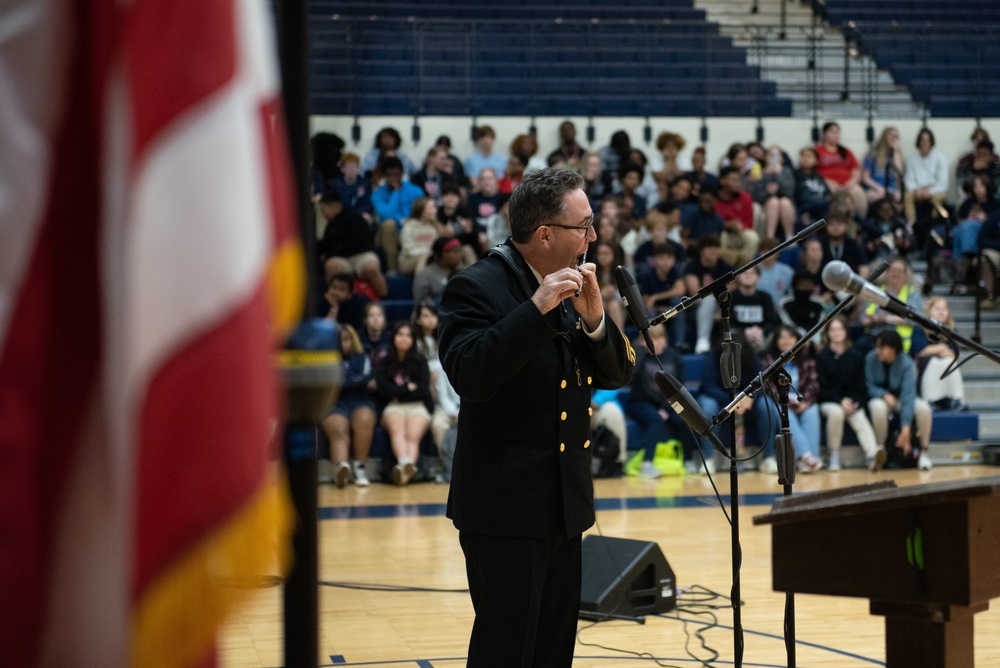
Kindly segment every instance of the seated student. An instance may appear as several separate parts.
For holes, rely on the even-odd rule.
[[[826,421],[826,445],[829,452],[829,469],[836,472],[841,469],[840,451],[843,439],[843,429],[845,421],[851,426],[866,457],[866,462],[871,472],[877,472],[885,465],[887,451],[876,440],[872,426],[864,410],[868,398],[864,378],[864,357],[852,344],[848,331],[847,319],[840,315],[831,320],[826,327],[823,334],[824,348],[815,356],[819,387],[820,412]]]
[[[442,202],[438,209],[438,222],[444,227],[451,229],[454,237],[460,241],[463,263],[467,266],[475,262],[484,250],[488,243],[486,229],[476,220],[468,209],[462,205],[462,193],[460,188],[451,182],[442,186],[441,198]]]
[[[329,307],[325,317],[336,321],[341,324],[349,324],[357,329],[361,328],[368,300],[361,295],[353,292],[354,276],[350,274],[342,273],[333,275],[328,281],[324,297]]]
[[[372,193],[372,204],[379,218],[379,225],[375,240],[376,247],[384,251],[389,272],[397,271],[399,248],[399,233],[404,219],[411,214],[414,201],[425,196],[421,188],[403,180],[403,165],[399,158],[385,155],[379,163],[378,170],[385,182]]]
[[[963,376],[961,370],[956,368],[946,376],[942,377],[946,370],[955,362],[956,352],[946,342],[930,343],[921,349],[917,356],[917,364],[920,371],[920,396],[936,410],[963,410],[965,401]],[[935,296],[930,298],[925,306],[925,315],[938,321],[955,331],[956,326],[949,309],[947,299],[941,296]]]
[[[377,362],[383,357],[390,342],[390,333],[386,326],[386,318],[385,311],[382,305],[378,303],[368,303],[364,309],[363,325],[358,330],[360,340],[365,351],[372,360],[373,364]]]
[[[924,339],[922,331],[916,336],[915,329],[909,321],[884,309],[873,303],[860,302],[855,312],[855,320],[862,325],[867,336],[858,340],[857,345],[865,351],[870,350],[871,338],[875,332],[886,326],[894,327],[901,338],[903,352],[909,355],[916,354],[919,350]],[[922,312],[923,302],[919,290],[916,286],[908,263],[903,257],[895,257],[890,262],[889,267],[882,278],[883,286],[886,293],[906,304],[916,312]]]
[[[760,273],[758,284],[758,289],[770,295],[775,306],[791,293],[794,270],[791,266],[779,260],[779,255],[775,254],[764,260],[758,265]],[[779,245],[778,239],[767,238],[762,240],[759,249],[761,256]]]
[[[675,259],[677,266],[682,266],[686,260],[686,252],[682,244],[679,231],[680,225],[680,211],[676,203],[672,201],[666,201],[658,204],[647,216],[645,225],[649,239],[639,245],[633,258],[637,279],[643,274],[653,269],[653,250],[657,245],[670,244],[674,249]]]
[[[692,198],[697,198],[701,190],[706,187],[713,188],[717,186],[718,180],[717,176],[705,170],[706,160],[706,154],[704,146],[699,146],[694,149],[691,156],[691,163],[692,169],[684,174],[687,179],[692,185],[690,194]]]
[[[638,284],[646,312],[652,316],[667,310],[678,303],[687,291],[679,268],[676,263],[673,247],[667,243],[654,248],[654,261],[653,270],[645,272],[641,275]],[[669,321],[671,337],[677,348],[686,349],[684,317],[675,317]]]
[[[719,259],[720,253],[720,242],[717,235],[707,235],[698,242],[696,255],[690,257],[685,267],[683,276],[687,296],[693,296],[700,290],[733,270],[731,266]],[[706,352],[711,346],[711,333],[718,304],[712,295],[702,300],[695,308],[696,336],[695,353]]]
[[[509,208],[510,194],[500,194],[496,201],[496,211],[488,217],[479,221],[485,231],[488,247],[492,248],[505,242],[511,233],[509,214]],[[483,176],[484,180],[489,176]]]
[[[682,227],[681,234],[686,246],[687,253],[691,254],[695,251],[698,241],[709,235],[718,235],[722,233],[724,226],[723,218],[716,212],[716,190],[710,187],[703,187],[699,195],[699,202],[697,208],[682,213],[681,223]]]
[[[777,237],[780,228],[785,239],[790,238],[794,233],[796,218],[795,206],[792,199],[795,189],[795,178],[791,166],[784,164],[784,154],[779,146],[771,146],[766,153],[767,162],[763,169],[761,178],[750,192],[755,202],[763,207],[765,218],[765,237]]]
[[[791,379],[791,387],[796,389],[789,393],[788,415],[793,444],[798,461],[798,471],[805,473],[815,472],[823,468],[823,463],[819,457],[820,435],[820,418],[819,409],[816,403],[819,395],[819,384],[816,369],[816,364],[811,345],[806,345],[790,360],[784,363],[784,369]],[[783,324],[776,331],[768,351],[762,356],[761,363],[764,368],[768,367],[784,352],[791,349],[801,338],[796,329]],[[772,380],[772,387],[776,397],[777,390]]]
[[[591,416],[590,427],[592,432],[602,426],[606,428],[618,438],[620,450],[618,460],[623,466],[627,459],[628,446],[626,418],[619,397],[618,390],[599,390],[594,391],[591,403]]]
[[[875,263],[886,260],[897,255],[905,255],[914,249],[914,240],[912,232],[903,216],[898,210],[895,204],[889,199],[884,199],[873,204],[869,209],[870,217],[863,222],[861,228],[863,245],[870,262]]]
[[[827,224],[820,236],[823,252],[822,267],[834,260],[842,261],[848,264],[853,272],[863,277],[868,274],[867,256],[862,245],[849,234],[849,225],[853,220],[853,203],[846,193],[841,192],[833,197],[827,217]]]
[[[466,160],[464,164],[464,171],[474,191],[481,191],[483,186],[480,180],[484,169],[491,169],[495,180],[506,168],[507,159],[493,150],[496,137],[494,129],[488,125],[476,127],[475,138],[477,149]]]
[[[958,222],[953,232],[952,256],[954,264],[952,294],[965,294],[968,290],[969,284],[974,282],[975,278],[972,274],[971,269],[980,250],[978,242],[980,231],[987,218],[1000,208],[1000,199],[997,198],[995,185],[989,177],[978,174],[973,176],[970,182],[968,196],[959,207],[956,217]]]
[[[645,174],[642,166],[635,163],[625,163],[618,171],[618,180],[620,188],[619,195],[625,203],[625,209],[632,220],[640,220],[645,218],[647,210],[647,203],[643,196],[637,191],[642,182]]]
[[[432,198],[427,197],[420,197],[413,204],[410,217],[404,221],[400,238],[400,249],[398,267],[399,273],[412,275],[424,267],[431,252],[434,241],[440,234],[440,228],[437,218],[437,208]]]
[[[755,230],[753,202],[749,194],[742,189],[738,168],[731,166],[722,169],[719,178],[718,198],[715,205],[716,211],[723,220],[723,231],[721,235],[722,257],[726,262],[735,266],[740,266],[750,261],[757,252],[759,244],[759,236]]]
[[[374,432],[376,415],[369,386],[373,378],[373,369],[371,360],[365,352],[356,330],[351,325],[343,325],[341,330],[344,376],[337,402],[320,424],[329,440],[332,462],[332,472],[328,477],[339,488],[345,487],[352,475],[356,485],[362,487],[369,486],[366,465]],[[323,471],[331,468],[331,461],[320,459],[321,481],[325,478]],[[353,446],[354,458],[352,464],[348,463],[349,449]]]
[[[801,241],[799,261],[795,271],[807,273],[812,277],[814,289],[813,296],[827,304],[833,303],[834,297],[832,293],[825,285],[822,280],[822,271],[824,264],[822,242],[814,236]]]
[[[799,336],[803,336],[817,324],[823,316],[826,308],[823,302],[815,297],[815,282],[811,273],[800,269],[795,272],[792,281],[792,295],[781,301],[778,306],[779,315],[783,323],[795,329]]]
[[[361,174],[360,159],[355,153],[344,153],[338,163],[341,171],[341,176],[334,178],[328,189],[338,193],[345,207],[353,209],[363,216],[369,224],[373,222],[373,209],[371,199],[373,188],[370,180]]]
[[[320,260],[324,263],[324,271],[327,276],[335,274],[353,273],[370,286],[374,295],[381,298],[388,294],[387,282],[381,271],[380,260],[374,252],[374,237],[371,227],[359,212],[343,204],[340,193],[333,191],[328,191],[321,196],[318,206],[320,214],[327,222],[322,237],[316,245]]]
[[[488,219],[497,212],[501,197],[507,197],[499,192],[498,172],[488,167],[480,171],[477,181],[479,188],[476,192],[471,193],[468,199],[468,207],[475,219],[485,227]]]
[[[731,291],[731,324],[733,329],[742,331],[749,344],[757,351],[762,351],[781,321],[770,295],[758,289],[760,271],[758,265],[739,275],[736,281],[736,289]]]
[[[826,215],[831,190],[827,182],[817,171],[818,155],[815,148],[808,147],[801,150],[799,156],[799,169],[795,171],[795,184],[794,198],[799,224],[805,227],[822,218]]]
[[[523,156],[513,153],[509,157],[502,176],[498,180],[498,191],[502,194],[511,194],[514,188],[518,185],[525,175],[526,164]]]
[[[385,127],[378,132],[375,138],[373,148],[366,153],[360,164],[360,169],[363,174],[367,175],[372,172],[378,172],[380,162],[388,153],[398,157],[404,175],[408,176],[415,171],[415,167],[408,157],[400,149],[402,139],[398,131],[391,127]]]
[[[430,424],[433,405],[430,388],[430,374],[427,361],[416,349],[414,330],[409,322],[400,322],[393,327],[388,354],[375,366],[376,397],[382,410],[381,424],[389,434],[392,451],[397,461],[392,470],[392,481],[399,486],[406,485],[416,473],[416,464],[419,457],[420,443]]]
[[[446,286],[449,279],[460,268],[462,261],[460,244],[457,238],[451,237],[439,237],[434,240],[432,247],[432,259],[425,267],[416,273],[413,284],[413,296],[415,305],[425,302],[437,303]]]
[[[763,392],[741,402],[736,412],[744,416],[746,432],[755,443],[762,448],[760,470],[765,473],[773,473],[777,471],[775,455],[775,436],[779,426],[777,410]],[[720,361],[722,354],[721,337],[717,337],[713,347],[703,354],[700,383],[697,400],[704,414],[711,419],[730,402],[729,392],[723,381]],[[741,332],[733,332],[733,342],[741,344],[740,375],[740,386],[744,387],[762,371],[759,357],[747,343]],[[707,460],[713,458],[713,445],[706,437],[700,437],[701,454]],[[715,431],[728,449],[731,444],[729,428]]]
[[[928,450],[932,424],[932,414],[929,404],[917,396],[916,365],[910,357],[903,353],[903,342],[898,333],[891,329],[884,329],[875,334],[874,349],[868,352],[865,361],[865,376],[869,399],[868,407],[877,443],[885,444],[887,450],[899,449],[898,453],[890,452],[890,457],[912,457],[912,430],[915,423],[921,451],[916,465],[923,470],[931,470],[932,464]],[[887,443],[890,413],[898,413],[900,422],[899,435],[894,443]]]
[[[637,423],[640,431],[638,446],[644,451],[644,460],[639,473],[642,477],[657,478],[661,472],[652,464],[657,444],[675,438],[682,442],[686,453],[692,453],[696,447],[684,421],[670,408],[655,382],[655,375],[662,367],[665,372],[678,379],[684,379],[684,358],[676,351],[668,347],[666,331],[661,324],[650,328],[649,333],[654,345],[654,351],[648,351],[644,345],[637,348],[636,365],[630,383],[631,391],[625,404],[625,414]],[[709,471],[714,473],[714,460],[708,459]]]
[[[442,146],[434,146],[428,152],[422,169],[411,176],[411,183],[421,187],[427,196],[432,198],[439,207],[441,204],[443,188],[446,184],[454,184],[458,187],[457,183],[449,172],[452,166],[447,147]]]
[[[619,329],[624,330],[626,324],[625,319],[625,314],[617,286],[615,272],[617,265],[615,252],[616,248],[612,243],[599,240],[593,244],[593,250],[588,249],[588,260],[594,262],[596,266],[595,273],[602,298],[606,315],[618,325]]]

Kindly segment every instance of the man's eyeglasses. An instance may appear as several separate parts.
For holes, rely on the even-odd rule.
[[[550,227],[571,230],[579,230],[584,231],[585,236],[594,225],[594,218],[592,215],[588,224],[580,226],[576,226],[559,224],[549,223],[543,225]]]

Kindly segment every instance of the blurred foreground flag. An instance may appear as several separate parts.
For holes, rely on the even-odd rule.
[[[301,250],[291,234],[294,215],[273,45],[265,2],[250,0],[9,0],[0,7],[0,666],[211,666],[218,623],[244,584],[265,571],[285,543],[291,516],[283,494],[268,474],[281,402],[272,353],[279,334],[297,319],[302,300]]]

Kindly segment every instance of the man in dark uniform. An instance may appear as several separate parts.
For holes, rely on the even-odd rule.
[[[511,239],[451,279],[442,297],[440,355],[445,370],[462,401],[448,514],[459,531],[476,618],[470,641],[468,667],[558,668],[572,664],[581,585],[581,534],[595,522],[589,432],[592,390],[627,385],[636,354],[612,320],[605,317],[593,262],[576,266],[595,236],[592,212],[579,175],[565,170],[542,170],[528,175],[514,190],[510,202]]]

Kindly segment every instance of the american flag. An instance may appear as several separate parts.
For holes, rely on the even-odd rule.
[[[215,629],[237,594],[231,584],[263,572],[289,529],[290,513],[283,495],[267,474],[281,405],[272,352],[278,337],[298,316],[303,286],[300,247],[292,237],[293,209],[273,47],[265,3],[252,0],[7,0],[0,13],[0,666],[211,665]]]

